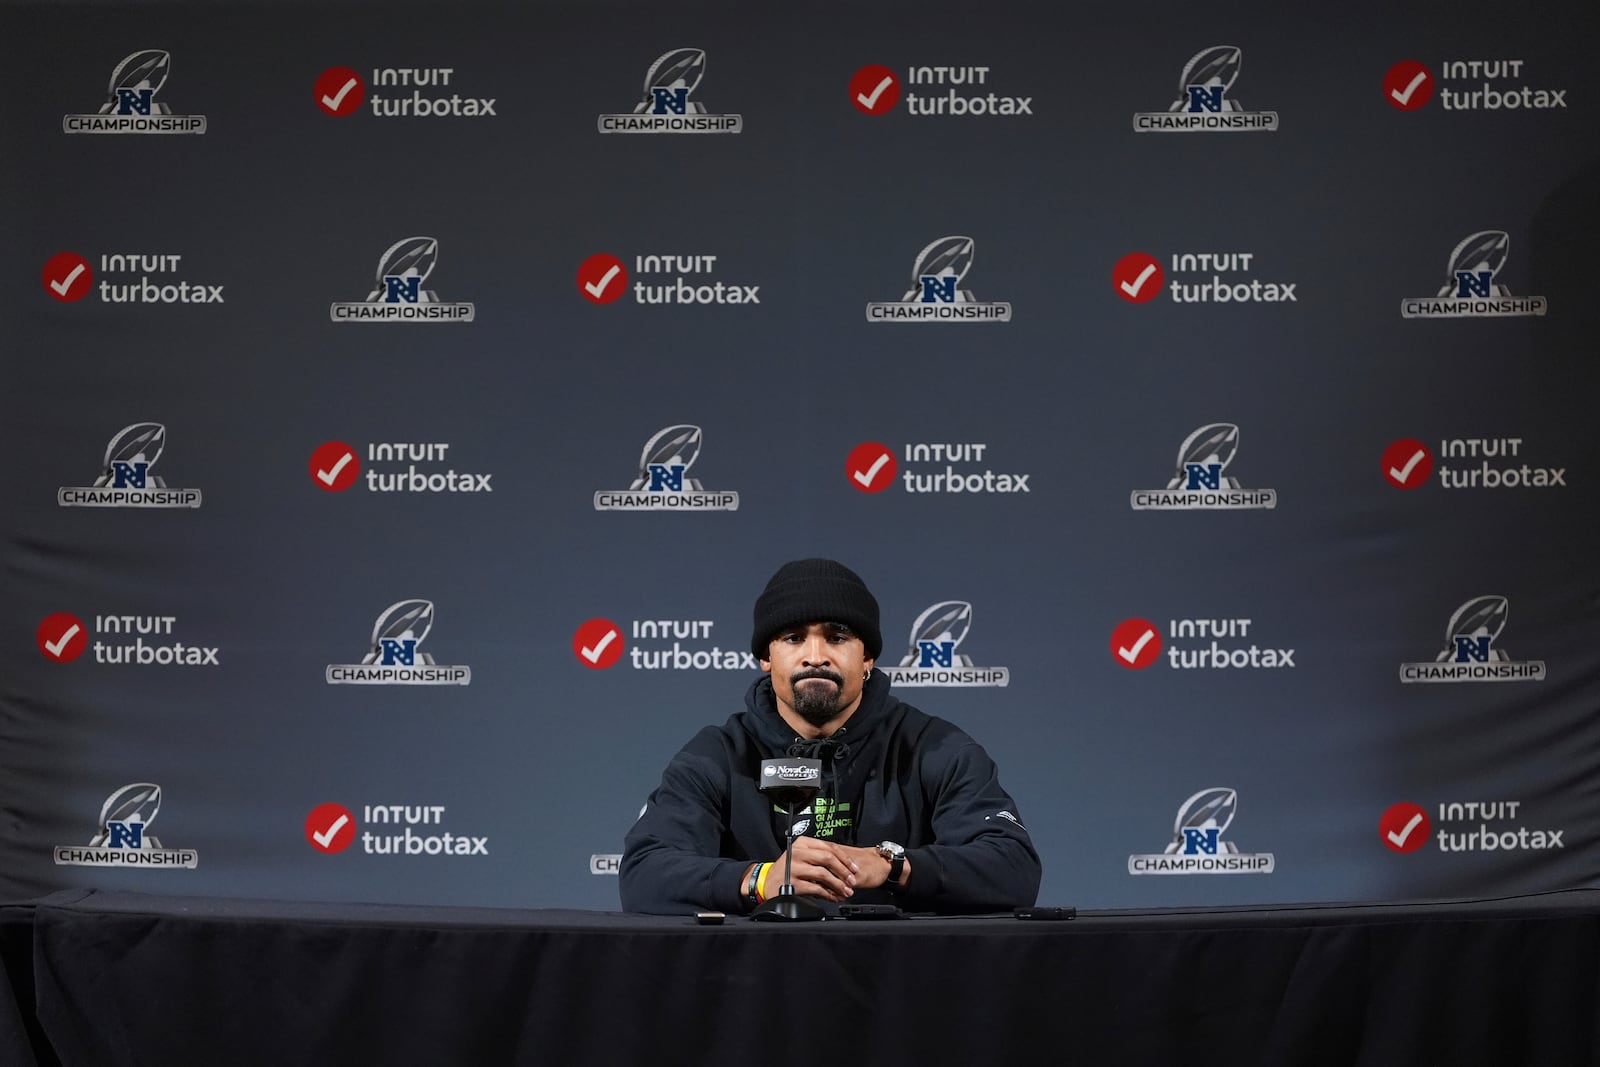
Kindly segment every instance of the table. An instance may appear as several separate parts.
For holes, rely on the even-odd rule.
[[[0,1052],[30,1066],[221,1065],[762,1064],[992,1064],[996,1063],[1381,1065],[1584,1064],[1600,1060],[1600,891],[1582,890],[1503,900],[1417,904],[1100,911],[1066,922],[1020,922],[1008,916],[763,925],[736,917],[717,927],[682,919],[594,912],[418,907],[189,898],[76,890],[0,910],[0,942],[12,1000],[0,985]],[[32,1041],[32,1061],[15,1054]]]

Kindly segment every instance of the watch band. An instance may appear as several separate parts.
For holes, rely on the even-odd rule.
[[[903,888],[900,884],[905,862],[905,858],[903,852],[891,859],[887,884],[891,891],[898,891]]]

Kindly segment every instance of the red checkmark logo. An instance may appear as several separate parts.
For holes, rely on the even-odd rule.
[[[1414,803],[1402,802],[1393,805],[1385,811],[1380,820],[1379,830],[1381,839],[1386,847],[1393,851],[1407,853],[1418,851],[1426,845],[1430,837],[1431,823],[1424,809]]]
[[[46,291],[55,299],[62,302],[75,302],[88,295],[93,285],[93,273],[87,260],[78,254],[70,252],[61,252],[51,257],[44,266],[41,277]]]
[[[1113,657],[1118,664],[1128,669],[1144,669],[1153,664],[1159,657],[1162,647],[1159,631],[1150,621],[1139,618],[1130,618],[1118,624],[1111,635],[1110,646]]]
[[[1144,252],[1133,252],[1122,257],[1115,265],[1112,274],[1112,283],[1117,295],[1128,302],[1145,303],[1156,298],[1162,291],[1164,272],[1156,258]]]
[[[327,441],[317,447],[310,456],[309,471],[313,482],[318,488],[331,492],[341,492],[351,487],[359,477],[361,466],[358,453],[355,449],[341,441]]]
[[[337,66],[326,69],[317,79],[313,89],[316,106],[325,114],[335,117],[343,117],[351,114],[360,108],[365,98],[365,84],[357,72],[347,67]]]
[[[893,109],[900,98],[901,88],[899,80],[890,68],[880,65],[868,65],[859,69],[850,80],[849,89],[851,103],[857,110],[869,115],[881,115]]]
[[[1384,98],[1391,106],[1403,111],[1414,111],[1424,106],[1432,99],[1435,89],[1435,81],[1431,73],[1425,65],[1415,60],[1406,60],[1392,66],[1385,76],[1383,83]]]
[[[848,455],[845,466],[846,473],[851,485],[859,491],[869,493],[880,493],[893,484],[898,468],[893,452],[884,444],[869,441],[859,444]]]
[[[44,619],[36,633],[36,641],[42,653],[51,661],[63,663],[74,661],[85,652],[88,642],[88,633],[82,621],[72,614],[63,612],[53,614]]]
[[[579,626],[573,637],[573,650],[580,662],[591,669],[602,670],[613,666],[622,656],[624,649],[621,627],[601,617],[586,621]]]
[[[577,286],[584,298],[595,304],[608,304],[620,299],[628,290],[628,274],[622,261],[616,257],[605,253],[599,253],[589,257],[581,264],[577,273]]]
[[[1433,455],[1421,441],[1413,439],[1400,439],[1393,442],[1385,449],[1381,459],[1381,467],[1384,478],[1394,487],[1406,490],[1415,489],[1426,483],[1433,470]]]
[[[307,840],[315,850],[327,854],[342,852],[352,844],[356,836],[357,826],[353,814],[347,809],[338,803],[324,803],[313,809],[305,821],[305,834]]]

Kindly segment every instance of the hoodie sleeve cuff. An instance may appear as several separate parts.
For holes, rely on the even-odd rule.
[[[927,897],[936,896],[943,889],[944,879],[942,867],[939,863],[936,854],[926,849],[907,849],[906,854],[910,867],[910,874],[903,891],[908,895]]]

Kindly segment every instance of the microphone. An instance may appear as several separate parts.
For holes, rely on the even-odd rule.
[[[812,921],[822,919],[826,913],[819,903],[796,895],[792,881],[792,855],[796,814],[798,807],[814,799],[821,792],[821,774],[822,764],[820,759],[787,757],[763,760],[758,785],[761,792],[786,808],[788,815],[784,862],[784,880],[777,894],[756,907],[750,917],[758,921]]]

